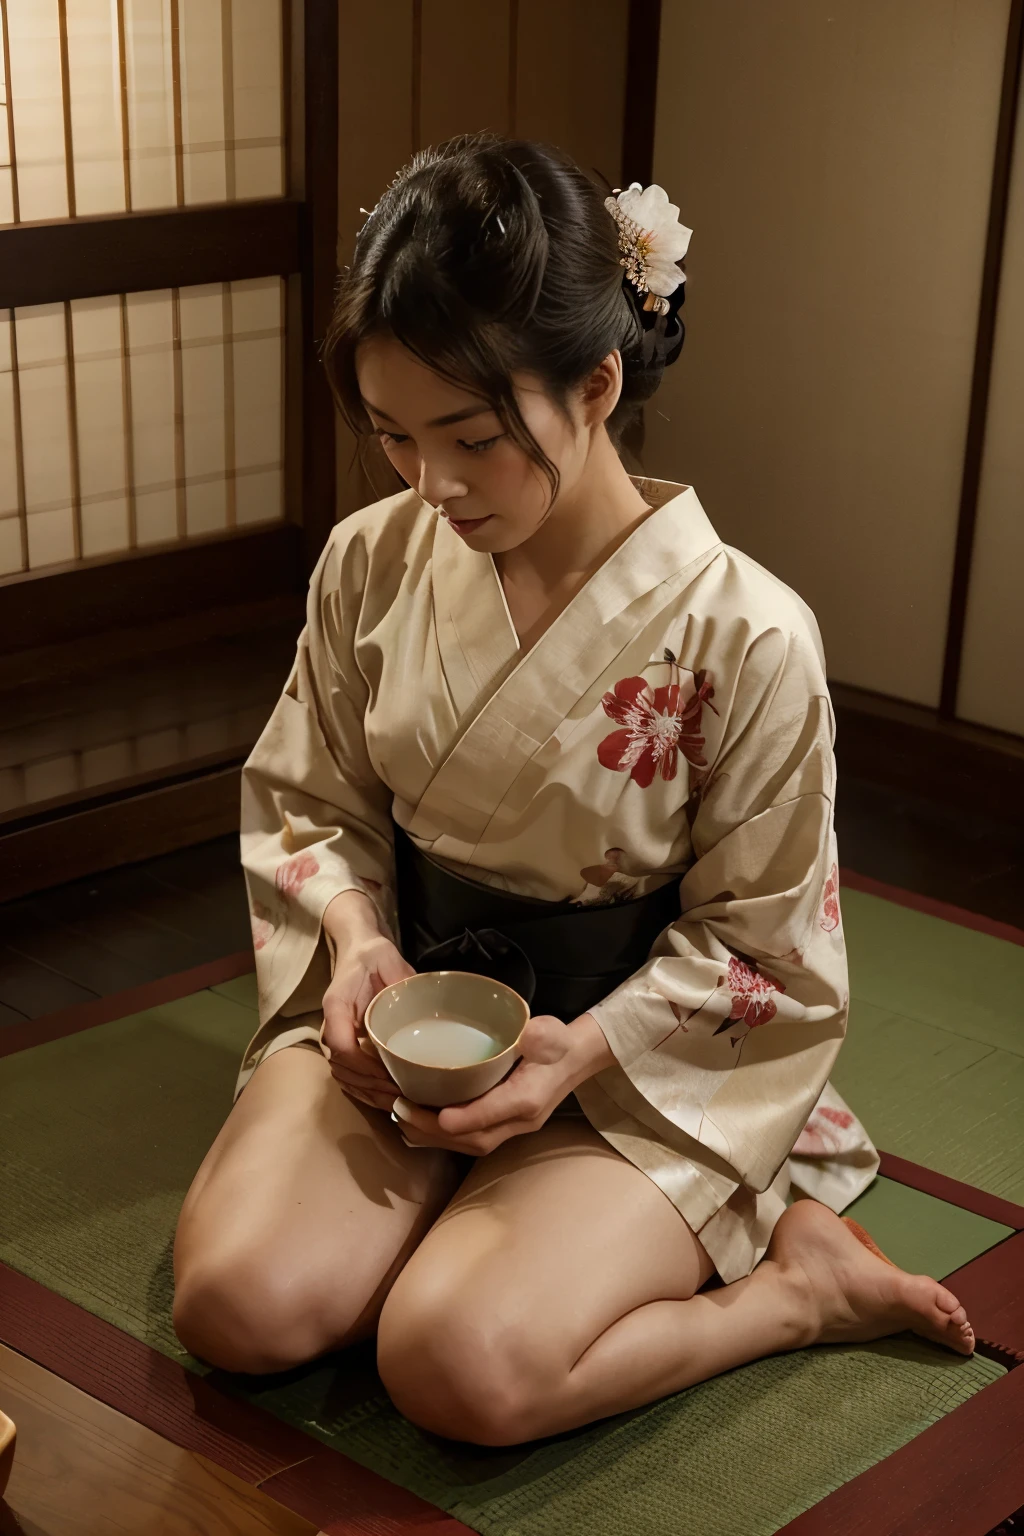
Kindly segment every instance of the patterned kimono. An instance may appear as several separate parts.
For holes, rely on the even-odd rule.
[[[239,1091],[268,1052],[302,1041],[318,1043],[332,959],[320,919],[332,897],[350,888],[366,893],[396,933],[392,818],[430,858],[469,878],[527,896],[583,903],[626,901],[670,880],[680,881],[682,915],[659,936],[645,965],[592,1009],[616,1061],[575,1090],[584,1114],[603,1138],[654,1181],[699,1235],[725,1283],[749,1274],[764,1252],[793,1183],[839,1212],[873,1180],[879,1159],[866,1132],[827,1080],[847,1027],[848,989],[833,828],[834,728],[817,625],[802,600],[758,565],[720,542],[691,486],[635,480],[653,511],[591,577],[528,653],[521,653],[492,557],[474,551],[411,489],[358,512],[334,528],[312,577],[294,665],[271,717],[242,772],[241,848],[253,923],[261,1022],[239,1073]]]

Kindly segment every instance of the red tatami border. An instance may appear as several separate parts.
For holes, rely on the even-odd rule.
[[[255,968],[254,953],[249,949],[132,988],[17,1024],[0,1027],[0,1057],[131,1015],[192,994],[252,972]]]
[[[327,1536],[476,1536],[466,1525],[261,1409],[240,1400],[9,1267],[0,1264],[0,1340],[73,1385],[185,1449],[200,1453],[311,1521]],[[981,1536],[1024,1502],[1024,1369],[1014,1368],[897,1451],[840,1488],[784,1528],[785,1536],[963,1536]],[[1023,1299],[1019,1283],[1019,1235],[957,1272],[958,1294],[972,1295],[971,1314],[980,1332],[990,1334],[998,1321],[1017,1334]]]
[[[895,904],[975,930],[1024,947],[1024,930],[1009,924],[937,899],[921,895],[856,872],[846,867],[839,867],[840,885],[885,899]]]

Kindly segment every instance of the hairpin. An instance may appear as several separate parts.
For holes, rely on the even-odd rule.
[[[656,183],[644,188],[635,181],[630,187],[605,199],[605,207],[618,225],[618,245],[623,254],[620,265],[624,267],[626,278],[640,294],[647,294],[643,309],[666,315],[670,309],[668,298],[686,279],[676,264],[686,255],[692,231],[679,222],[679,208],[669,202],[666,191]]]

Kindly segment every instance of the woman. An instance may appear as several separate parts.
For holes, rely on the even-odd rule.
[[[428,1430],[493,1446],[547,1436],[644,1403],[770,1352],[912,1330],[966,1355],[974,1348],[964,1309],[944,1286],[892,1267],[836,1215],[873,1179],[879,1158],[827,1078],[844,1034],[848,1001],[832,821],[832,720],[815,620],[794,593],[717,538],[692,487],[631,479],[614,446],[681,346],[682,259],[690,233],[657,187],[605,199],[572,163],[545,146],[478,135],[415,156],[367,219],[341,289],[324,356],[339,405],[356,429],[377,435],[407,488],[335,527],[311,579],[307,616],[289,681],[243,772],[242,855],[253,914],[261,1024],[240,1071],[238,1100],[188,1194],[177,1233],[176,1328],[189,1349],[228,1370],[280,1370],[377,1331],[379,1373],[399,1409]],[[534,1009],[515,1072],[473,1103],[436,1112],[404,1102],[360,1029],[366,1003],[385,984],[444,963],[488,971],[511,957],[525,967]]]

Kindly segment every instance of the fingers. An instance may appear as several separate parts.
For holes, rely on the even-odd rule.
[[[390,1093],[369,1089],[355,1083],[350,1079],[345,1080],[335,1075],[335,1080],[342,1091],[349,1097],[384,1113],[390,1114],[395,1100],[396,1092],[393,1084]]]
[[[347,1077],[366,1080],[370,1084],[394,1087],[393,1082],[376,1050],[366,1036],[357,1032],[351,1009],[333,1002],[327,993],[324,1000],[324,1025],[321,1032],[321,1039],[328,1053],[333,1072],[336,1068]]]
[[[481,1130],[465,1134],[456,1134],[440,1129],[439,1114],[398,1097],[392,1110],[392,1119],[401,1131],[408,1146],[436,1147],[473,1156],[483,1156],[513,1135],[525,1133],[531,1127],[520,1121],[508,1120],[499,1124],[492,1124]]]

